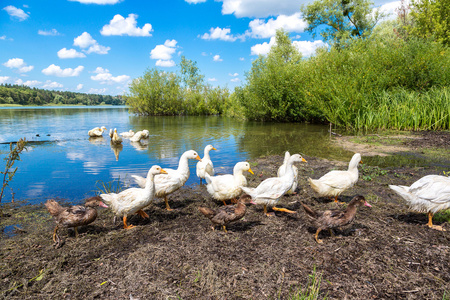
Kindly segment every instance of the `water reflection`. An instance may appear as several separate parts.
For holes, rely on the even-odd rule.
[[[115,156],[117,162],[119,159],[119,155],[120,153],[123,149],[123,145],[121,144],[117,144],[112,141],[110,143],[111,149],[112,149]]]

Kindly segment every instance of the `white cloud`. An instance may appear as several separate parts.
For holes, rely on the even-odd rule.
[[[92,53],[103,54],[107,54],[110,49],[110,47],[106,47],[98,44],[96,40],[92,38],[92,37],[89,33],[85,32],[82,33],[82,34],[74,39],[74,46],[77,46],[83,49],[88,48],[87,50],[83,50],[84,52],[88,54]]]
[[[34,86],[41,84],[41,82],[36,80],[29,80],[24,82],[22,79],[17,79],[15,82],[15,84],[19,85],[23,85],[31,87]]]
[[[62,59],[75,58],[83,58],[87,56],[83,53],[79,52],[74,49],[69,49],[63,48],[57,52],[58,57]]]
[[[275,36],[277,29],[283,28],[289,32],[303,32],[307,26],[307,22],[302,20],[300,12],[289,16],[283,15],[278,16],[276,19],[271,18],[266,22],[261,19],[255,19],[249,23],[250,30],[246,30],[246,35],[250,36],[254,38],[266,38],[270,37]]]
[[[40,35],[49,36],[57,36],[61,34],[55,29],[52,29],[47,31],[43,30],[38,30],[38,34]]]
[[[244,61],[246,59],[242,57],[239,58],[240,61]]]
[[[377,9],[380,12],[385,14],[387,16],[382,20],[392,20],[396,18],[397,18],[397,14],[396,9],[398,9],[401,5],[401,1],[392,1],[394,2],[389,2],[377,8],[373,8],[373,15]],[[407,8],[410,4],[410,0],[405,0],[404,4]]]
[[[51,64],[50,66],[42,70],[42,73],[49,76],[66,77],[72,77],[79,76],[81,72],[82,72],[84,68],[83,66],[79,66],[74,69],[70,68],[62,69],[60,68],[62,67]]]
[[[213,61],[220,62],[224,60],[220,58],[220,55],[214,55],[213,60]]]
[[[97,4],[101,5],[112,4],[116,4],[121,2],[123,0],[70,0],[68,1],[78,2],[84,4]]]
[[[202,3],[206,2],[206,0],[184,0],[188,3],[191,4],[195,4]]]
[[[237,73],[231,74],[233,73],[229,73],[229,76],[236,77],[240,75]]]
[[[21,9],[11,5],[8,6],[4,7],[3,10],[4,10],[12,17],[18,18],[20,20],[18,21],[23,21],[27,19],[30,16]]]
[[[293,41],[293,45],[302,53],[302,56],[307,57],[312,55],[315,54],[316,49],[322,47],[327,46],[329,45],[325,43],[321,40],[317,40],[313,42],[307,41]]]
[[[217,39],[225,41],[229,41],[233,42],[238,38],[230,34],[231,29],[227,28],[222,29],[218,27],[214,28],[210,28],[210,33],[204,33],[201,37],[201,39],[210,40],[215,40]]]
[[[9,68],[13,69],[17,69],[19,73],[25,73],[30,71],[34,69],[34,66],[29,66],[25,63],[23,59],[19,58],[12,58],[14,59],[9,59],[7,62],[3,63],[3,65]]]
[[[251,55],[265,55],[269,53],[270,49],[275,43],[275,37],[271,37],[269,43],[265,42],[261,44],[257,44],[251,47]]]
[[[290,15],[298,12],[301,5],[310,3],[306,0],[279,0],[275,1],[271,0],[218,0],[219,2],[223,2],[222,9],[222,14],[235,14],[235,16],[239,18],[244,17],[249,17],[262,18],[270,16],[285,15]]]
[[[175,66],[175,62],[172,60],[172,56],[175,52],[177,47],[177,41],[173,39],[174,40],[166,40],[164,44],[165,45],[158,45],[153,49],[152,49],[150,53],[150,58],[152,59],[157,59],[156,66],[167,67],[171,67]]]
[[[6,83],[7,79],[8,81],[10,77],[6,76],[0,76],[0,84],[2,84]]]
[[[76,90],[81,90],[83,88],[83,84],[79,84],[76,86]]]
[[[233,82],[238,82],[241,80],[238,78],[234,78],[229,81]]]
[[[100,89],[91,88],[88,92],[90,94],[102,94],[106,92],[107,90],[106,88]]]
[[[138,36],[151,36],[150,32],[152,31],[152,24],[146,23],[142,28],[138,28],[136,18],[139,16],[135,14],[129,14],[127,18],[122,17],[119,13],[113,17],[113,18],[108,25],[104,25],[100,33],[105,36],[118,35],[123,36],[121,35]]]
[[[155,64],[156,66],[165,67],[172,67],[176,65],[174,61],[172,60],[163,60],[159,59]]]
[[[208,78],[207,80],[210,82],[217,82],[217,79],[215,78]]]
[[[98,75],[91,76],[91,80],[98,81],[102,84],[109,84],[124,83],[130,80],[130,76],[126,75],[122,75],[114,77],[109,71],[108,69],[104,69],[101,67],[97,67],[95,71],[93,72],[97,74]]]
[[[47,89],[54,88],[62,88],[63,86],[63,85],[59,83],[54,81],[52,82],[51,80],[47,80],[43,86],[43,88]]]

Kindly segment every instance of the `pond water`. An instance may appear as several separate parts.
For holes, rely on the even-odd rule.
[[[132,173],[144,176],[152,165],[157,164],[164,168],[177,168],[180,155],[186,150],[195,149],[202,158],[205,145],[212,144],[218,151],[211,151],[211,157],[217,174],[232,173],[233,166],[240,161],[251,161],[260,156],[277,154],[282,156],[287,149],[293,153],[332,159],[349,160],[353,153],[331,145],[327,126],[292,123],[275,123],[247,122],[221,117],[140,117],[129,114],[126,107],[48,107],[0,108],[0,158],[5,157],[9,151],[9,143],[24,137],[29,141],[28,150],[21,155],[21,161],[14,163],[19,169],[10,184],[16,200],[25,200],[30,204],[42,202],[49,198],[62,198],[75,203],[86,197],[93,196],[101,185],[118,179],[125,184],[134,184],[131,179]],[[133,143],[125,138],[122,147],[112,147],[108,133],[110,128],[116,128],[119,133],[131,129],[135,131],[146,129],[150,131],[150,139],[141,143]],[[395,159],[374,157],[363,161],[372,165],[391,165]],[[91,128],[105,126],[108,132],[104,132],[103,138],[91,139],[87,133]],[[199,180],[195,173],[196,160],[189,163],[191,172],[187,185],[198,184]],[[406,164],[423,164],[420,158],[403,158]],[[8,202],[12,197],[10,189],[6,188],[3,201]],[[4,162],[0,166],[3,172]]]

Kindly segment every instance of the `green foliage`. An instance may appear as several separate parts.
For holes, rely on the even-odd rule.
[[[411,4],[411,10],[410,15],[412,20],[412,24],[408,28],[411,34],[421,38],[429,38],[431,37],[438,42],[450,46],[450,0],[414,0]]]
[[[366,181],[371,181],[375,178],[381,176],[385,176],[387,173],[387,171],[381,169],[377,166],[374,167],[366,165],[363,164],[361,167],[362,179]]]
[[[126,188],[128,187],[124,186],[119,177],[117,180],[115,179],[111,181],[107,182],[105,182],[101,180],[96,181],[96,185],[97,191],[98,194],[119,193],[125,189]]]
[[[33,88],[27,86],[4,84],[0,84],[0,104],[38,105],[51,104],[63,104],[74,105],[78,104],[89,105],[100,105],[102,102],[109,105],[123,105],[124,101],[121,96],[117,96],[90,94],[77,93],[65,91],[55,91]]]
[[[327,295],[323,296],[320,295],[320,287],[322,279],[322,274],[318,274],[315,267],[314,266],[313,273],[308,276],[308,283],[306,289],[300,289],[293,294],[288,298],[291,300],[312,300],[323,299],[323,300],[327,299]]]
[[[315,38],[315,31],[319,26],[321,29],[321,35],[327,43],[328,41],[339,49],[346,43],[356,38],[364,38],[370,35],[377,22],[383,15],[376,11],[372,13],[372,7],[373,3],[367,0],[317,0],[306,6],[302,5],[301,10],[308,25],[306,31],[311,32]]]
[[[5,171],[0,172],[0,174],[3,174],[3,179],[2,186],[0,194],[0,203],[3,196],[4,190],[9,184],[12,180],[18,168],[18,167],[13,168],[15,161],[20,161],[20,155],[24,149],[25,151],[27,142],[25,138],[21,138],[17,142],[13,148],[13,143],[10,143],[10,151],[8,155],[4,159],[6,162],[5,167]],[[12,188],[11,191],[12,193]]]
[[[276,34],[276,45],[272,47],[267,57],[260,55],[252,64],[251,70],[246,74],[247,84],[242,88],[235,89],[235,93],[243,108],[245,117],[249,119],[275,121],[289,121],[310,120],[317,117],[310,108],[311,104],[305,101],[305,91],[301,87],[305,82],[306,77],[302,76],[301,63],[301,55],[292,43],[286,31],[278,30]]]

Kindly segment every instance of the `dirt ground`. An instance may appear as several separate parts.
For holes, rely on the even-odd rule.
[[[146,211],[151,218],[145,220],[136,214],[128,220],[136,228],[124,230],[120,221],[113,225],[113,215],[109,209],[99,209],[99,215],[95,223],[79,228],[80,236],[77,240],[72,230],[60,229],[60,236],[66,241],[59,249],[54,248],[52,238],[53,220],[42,205],[3,204],[4,217],[0,219],[4,231],[0,243],[0,296],[5,299],[291,299],[297,292],[306,292],[313,273],[322,278],[319,298],[338,299],[450,299],[450,234],[449,213],[435,215],[434,223],[441,225],[448,231],[442,232],[430,229],[424,225],[427,221],[426,214],[410,211],[404,202],[388,188],[388,184],[409,185],[426,174],[443,174],[443,170],[428,168],[411,168],[383,169],[360,165],[360,178],[355,186],[343,193],[339,199],[347,203],[354,195],[363,194],[373,208],[361,207],[353,223],[335,231],[336,238],[325,231],[320,234],[324,244],[317,244],[313,237],[315,230],[302,209],[300,201],[318,210],[338,207],[334,202],[317,196],[307,183],[307,177],[318,178],[332,169],[345,169],[348,162],[330,161],[306,156],[307,163],[299,163],[299,187],[296,195],[283,196],[278,206],[296,210],[296,214],[278,213],[270,218],[263,215],[263,207],[249,206],[245,218],[228,226],[228,235],[219,230],[211,231],[211,222],[198,212],[197,206],[217,207],[222,204],[211,199],[204,186],[184,187],[170,196],[169,201],[174,211],[165,211],[163,202],[157,201]],[[272,156],[250,161],[255,175],[248,174],[248,186],[255,186],[264,179],[275,175],[284,157]],[[450,134],[445,132],[440,134],[423,133],[406,146],[418,149],[433,146],[449,152]],[[14,228],[12,224],[17,228],[7,233],[5,228]]]

